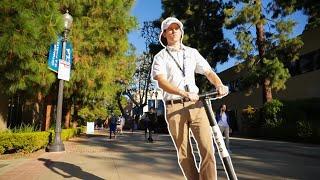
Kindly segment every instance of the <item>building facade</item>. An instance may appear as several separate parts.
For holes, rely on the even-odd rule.
[[[273,92],[273,98],[289,101],[314,98],[320,98],[320,27],[303,33],[301,36],[304,45],[300,53],[300,59],[294,62],[288,67],[291,77],[286,83],[286,89],[277,92]],[[259,108],[263,106],[262,93],[261,86],[250,90],[246,90],[241,87],[241,83],[242,73],[236,71],[236,67],[233,67],[218,74],[225,84],[229,86],[230,94],[223,99],[212,102],[213,108],[218,109],[221,104],[226,104],[229,110],[233,116],[235,121],[235,129],[241,130],[242,127],[241,116],[242,111],[250,105],[252,107]]]

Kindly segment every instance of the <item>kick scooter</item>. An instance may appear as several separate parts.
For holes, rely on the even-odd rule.
[[[214,141],[218,150],[218,153],[221,160],[228,179],[231,180],[237,180],[237,177],[235,172],[233,166],[229,153],[226,148],[225,141],[224,143],[223,137],[216,120],[212,109],[211,100],[215,100],[223,97],[217,97],[218,93],[216,92],[210,92],[212,93],[207,93],[199,95],[199,99],[203,102],[209,121],[212,128]]]

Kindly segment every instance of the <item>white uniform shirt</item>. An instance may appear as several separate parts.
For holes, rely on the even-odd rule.
[[[218,124],[220,126],[225,127],[229,127],[227,120],[227,117],[225,112],[224,111],[221,115],[221,119]]]
[[[168,53],[166,49],[162,49],[154,58],[152,66],[152,79],[156,76],[161,74],[165,76],[168,82],[182,90],[184,90],[185,85],[188,84],[190,92],[197,93],[199,92],[199,88],[196,86],[195,79],[195,73],[202,74],[207,70],[211,70],[209,63],[204,59],[196,49],[192,48],[182,45],[182,49],[178,51],[170,50],[168,49],[172,55],[176,60],[179,64],[182,69],[183,67],[183,62],[185,67],[185,73],[186,77],[184,77],[182,72]],[[163,91],[163,97],[164,101],[176,99],[181,99],[181,96],[176,95],[167,93],[168,92]]]
[[[199,90],[195,83],[195,73],[202,74],[208,70],[212,70],[209,64],[200,54],[196,49],[192,48],[182,45],[182,49],[178,51],[174,50],[171,50],[167,47],[170,52],[176,60],[182,69],[184,62],[186,78],[184,77],[182,72],[176,64],[175,62],[165,49],[162,49],[154,58],[152,69],[152,78],[158,75],[164,75],[167,81],[174,86],[180,88],[178,89],[184,90],[185,85],[188,84],[189,90],[190,92],[197,93],[199,92]],[[163,98],[165,101],[168,100],[181,99],[181,96],[176,95],[168,93],[163,90]]]

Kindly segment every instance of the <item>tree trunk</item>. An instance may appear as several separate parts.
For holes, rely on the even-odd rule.
[[[36,101],[34,105],[35,110],[34,108],[33,120],[33,124],[38,124],[41,128],[43,125],[43,121],[44,107],[44,103],[43,99],[44,100],[43,96],[41,92],[38,92],[37,95]]]
[[[80,105],[80,104],[77,100],[77,98],[74,98],[73,102],[74,110],[73,118],[72,119],[73,123],[73,127],[77,126],[79,123],[79,118],[78,113]]]
[[[71,104],[68,99],[67,101],[66,99],[67,104],[66,102],[66,108],[65,106],[66,110],[65,120],[64,127],[66,128],[70,128],[70,124],[71,114]]]
[[[263,87],[262,85],[263,89],[263,103],[268,102],[269,102],[273,99],[272,94],[272,90],[270,86],[270,80],[266,78],[265,80],[264,78]]]
[[[44,116],[41,130],[45,131],[49,130],[51,123],[52,107],[53,109],[52,100],[52,95],[50,94],[45,97],[45,103]]]
[[[257,43],[259,54],[260,60],[262,60],[265,54],[265,36],[263,24],[260,20],[260,22],[256,24],[256,29],[257,39]]]
[[[262,61],[265,55],[265,38],[264,27],[262,21],[262,20],[256,24],[257,43],[259,54],[260,61],[260,65],[263,66],[263,62]],[[263,104],[272,100],[272,92],[270,84],[270,79],[266,78],[262,80],[262,86]]]

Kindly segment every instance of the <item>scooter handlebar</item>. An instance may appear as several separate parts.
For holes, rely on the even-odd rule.
[[[201,99],[208,98],[216,97],[218,94],[219,93],[215,91],[213,92],[208,92],[201,94],[199,94],[199,98]]]
[[[220,94],[216,91],[212,92],[210,92],[204,93],[199,95],[199,99],[220,99],[228,95],[228,94],[221,96],[218,95]]]

